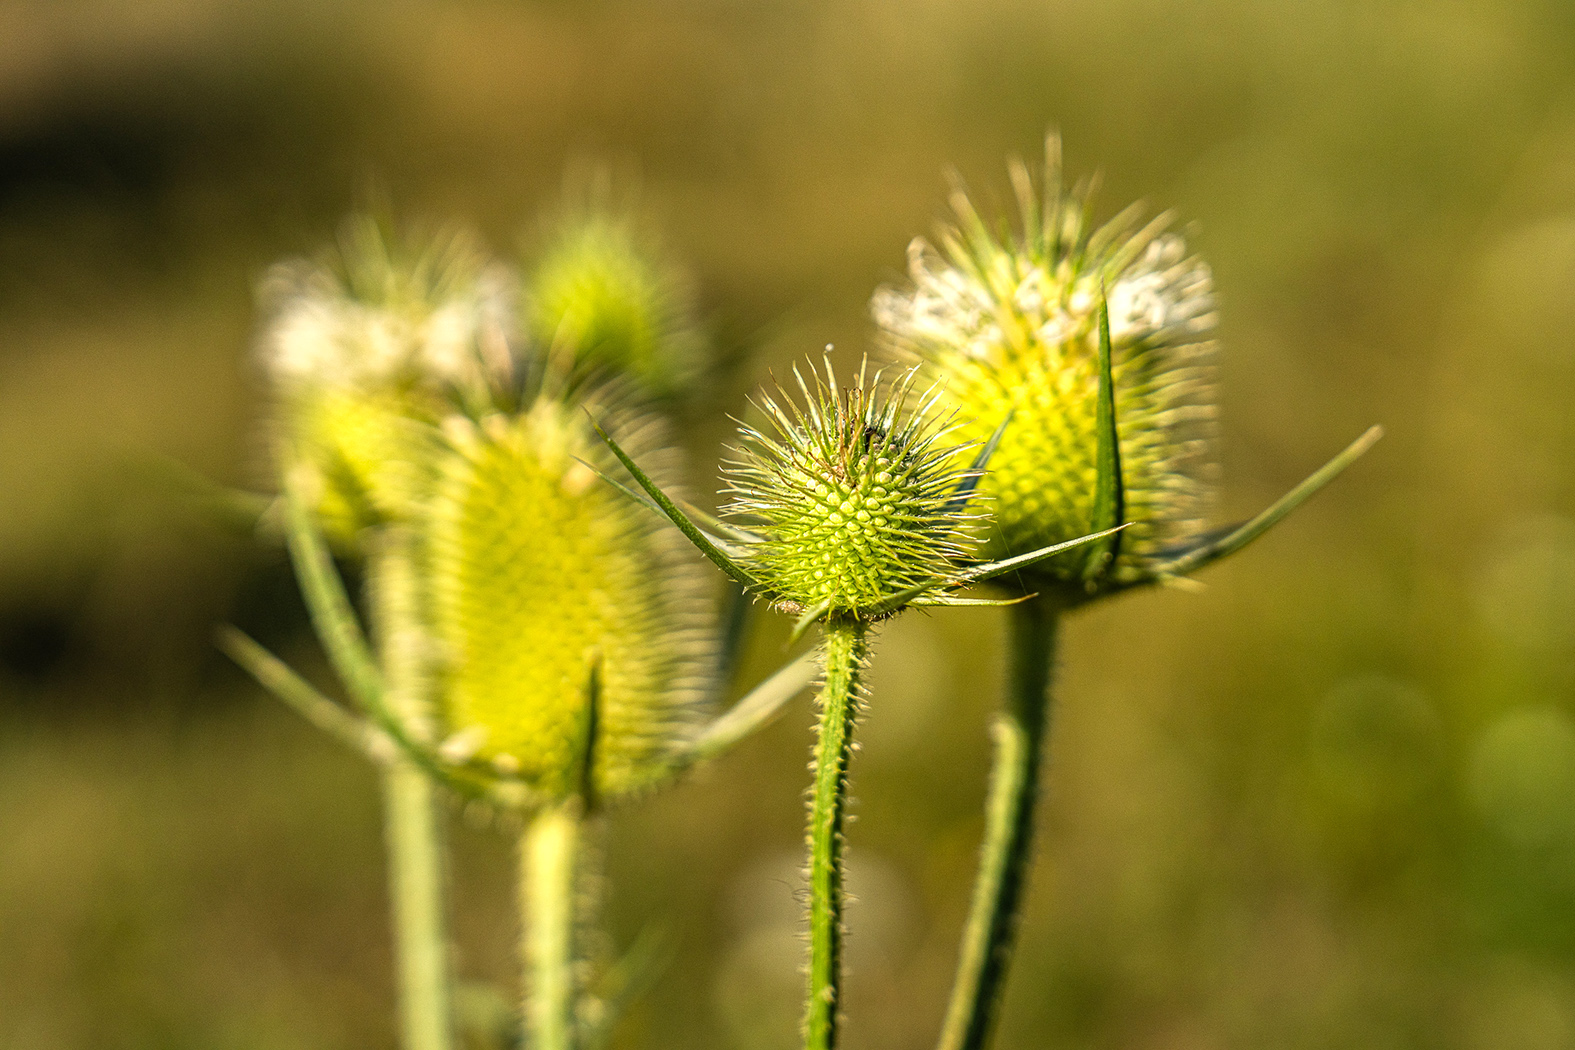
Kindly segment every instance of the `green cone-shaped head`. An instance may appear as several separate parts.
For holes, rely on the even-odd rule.
[[[489,267],[467,239],[454,236],[416,243],[398,243],[371,219],[348,223],[337,256],[321,264],[296,263],[276,270],[265,288],[272,316],[260,340],[261,357],[276,395],[276,436],[280,458],[309,468],[323,528],[337,543],[353,545],[358,530],[381,521],[407,518],[430,483],[432,427],[454,403],[486,403],[511,370],[504,333],[508,318],[507,280]]]
[[[696,729],[715,656],[710,607],[691,551],[655,516],[596,476],[611,458],[581,408],[544,397],[516,416],[493,415],[478,426],[462,419],[444,427],[450,442],[429,512],[427,539],[433,629],[444,671],[443,701],[449,739],[550,799],[581,789],[588,755],[591,786],[598,797],[621,795],[657,782],[671,770],[675,756]],[[619,436],[638,446],[642,434],[626,420]],[[595,711],[589,705],[592,676],[598,681]]]
[[[528,331],[539,346],[571,355],[574,364],[606,367],[634,378],[647,393],[664,396],[681,393],[703,367],[704,340],[693,320],[692,295],[687,281],[661,255],[630,217],[602,208],[585,208],[560,222],[528,279],[525,301]]]
[[[1058,141],[1050,140],[1045,186],[1036,188],[1022,164],[1012,170],[1020,208],[1020,226],[1009,239],[992,234],[960,190],[953,196],[956,224],[943,230],[939,252],[921,239],[910,248],[910,285],[877,291],[871,310],[890,348],[919,362],[922,375],[941,389],[941,404],[956,413],[967,438],[984,442],[1011,413],[1011,421],[980,485],[992,513],[982,556],[991,559],[1020,554],[1094,532],[1099,374],[1098,316],[1102,295],[1108,303],[1125,520],[1117,560],[1094,580],[1085,579],[1086,551],[1072,551],[1036,566],[1036,587],[1061,585],[1074,599],[1147,578],[1156,553],[1200,530],[1211,480],[1213,304],[1211,274],[1163,217],[1141,228],[1132,209],[1096,230],[1089,223],[1086,191],[1061,190]]]
[[[746,566],[778,604],[792,612],[827,604],[832,615],[863,616],[899,592],[951,574],[964,551],[971,518],[953,497],[968,472],[955,466],[959,448],[945,440],[953,429],[925,405],[909,412],[912,372],[883,394],[878,377],[867,386],[862,374],[853,388],[839,392],[828,362],[824,378],[813,372],[813,384],[797,374],[803,406],[784,393],[780,401],[765,397],[759,404],[771,422],[770,433],[745,426],[738,457],[726,465],[733,499],[726,512],[751,524],[761,539],[746,548]]]

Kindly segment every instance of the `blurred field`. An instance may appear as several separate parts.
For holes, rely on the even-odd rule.
[[[870,345],[865,303],[939,211],[950,163],[986,201],[1006,197],[1003,161],[1061,128],[1072,173],[1103,170],[1105,215],[1137,197],[1177,211],[1214,267],[1222,312],[1223,518],[1253,512],[1374,421],[1390,432],[1367,461],[1250,552],[1206,576],[1206,592],[1137,594],[1076,618],[1067,636],[1042,851],[1001,1036],[1002,1050],[1554,1050],[1575,1047],[1575,285],[1575,8],[1562,0],[1318,3],[1307,0],[994,0],[393,2],[6,0],[0,15],[0,1042],[2,1050],[289,1050],[393,1046],[378,810],[372,775],[254,688],[210,650],[210,625],[228,618],[321,672],[282,556],[157,505],[125,465],[152,450],[229,481],[261,483],[250,296],[269,262],[319,246],[355,204],[386,199],[403,215],[472,222],[503,253],[528,241],[570,168],[605,161],[640,193],[699,282],[729,366],[686,431],[695,488],[707,492],[726,418],[769,369],[834,341],[845,364]],[[855,789],[849,1050],[927,1048],[937,1030],[973,864],[1000,653],[997,616],[956,610],[902,619],[883,635]],[[676,935],[673,962],[621,1031],[619,1048],[791,1048],[797,1039],[798,871],[809,712],[801,701],[780,724],[713,769],[611,820],[607,854],[611,938],[625,945],[653,919]],[[508,837],[459,822],[455,869],[462,976],[508,990],[513,984]],[[756,640],[754,673],[778,659],[779,632]]]

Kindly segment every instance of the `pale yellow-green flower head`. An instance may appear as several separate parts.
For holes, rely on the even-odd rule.
[[[324,531],[340,545],[354,546],[362,528],[408,517],[430,484],[433,425],[455,406],[483,407],[509,388],[514,368],[506,338],[510,312],[509,281],[462,235],[400,241],[369,218],[347,223],[338,252],[326,261],[277,267],[263,289],[270,317],[259,342],[260,357],[275,396],[275,440],[279,460],[306,467],[311,496]]]
[[[426,518],[426,572],[430,582],[431,628],[439,655],[443,720],[450,754],[489,763],[501,775],[520,780],[539,799],[554,800],[588,788],[598,799],[619,796],[656,784],[672,773],[700,725],[716,660],[714,618],[693,553],[661,520],[596,475],[614,465],[582,406],[543,396],[516,415],[489,415],[476,424],[458,416],[443,427],[448,444]],[[591,399],[596,416],[661,467],[653,426],[629,413],[615,413]]]
[[[798,373],[802,407],[788,394],[758,402],[771,424],[767,429],[743,428],[737,457],[725,465],[732,499],[725,513],[749,527],[755,539],[744,546],[742,562],[767,596],[785,610],[798,612],[823,606],[830,614],[866,618],[893,612],[892,596],[955,574],[967,548],[967,530],[974,520],[957,488],[971,474],[955,464],[960,449],[949,440],[954,431],[946,417],[912,396],[912,372],[884,390],[877,375],[869,384],[862,373],[853,387],[839,391],[829,365],[809,383]]]
[[[952,196],[956,223],[942,230],[938,249],[921,238],[909,249],[909,284],[878,290],[871,310],[890,349],[919,363],[922,376],[940,386],[942,405],[957,414],[964,438],[984,442],[1011,416],[979,487],[993,516],[983,535],[983,557],[994,559],[1016,555],[1094,532],[1099,368],[1098,318],[1102,296],[1108,303],[1113,384],[1126,522],[1114,563],[1090,575],[1086,551],[1074,550],[1047,560],[1026,573],[1025,586],[1060,589],[1074,600],[1149,578],[1163,551],[1201,531],[1212,479],[1214,311],[1211,275],[1164,216],[1140,226],[1136,207],[1095,229],[1089,221],[1088,191],[1061,189],[1058,141],[1050,140],[1044,184],[1037,188],[1021,163],[1011,170],[1020,208],[1019,226],[1008,235],[992,233],[960,189]]]
[[[647,394],[665,397],[683,393],[704,366],[705,340],[695,322],[692,290],[685,276],[667,260],[631,214],[605,206],[584,205],[559,220],[527,279],[525,297],[526,326],[532,339],[550,355],[567,357],[575,366],[605,369],[631,376]]]

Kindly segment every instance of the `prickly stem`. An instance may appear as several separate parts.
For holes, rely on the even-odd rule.
[[[814,780],[809,827],[810,950],[805,1028],[806,1050],[829,1050],[836,1045],[839,1018],[843,928],[843,829],[848,790],[848,768],[852,750],[852,735],[859,711],[861,674],[867,659],[866,625],[850,618],[836,617],[827,623],[825,646],[825,681],[820,698],[820,718],[814,757]]]

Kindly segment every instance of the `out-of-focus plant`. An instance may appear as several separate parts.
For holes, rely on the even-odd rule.
[[[662,253],[656,239],[631,204],[615,202],[604,177],[569,198],[548,225],[522,286],[523,326],[533,341],[553,357],[565,357],[580,365],[629,377],[648,396],[672,400],[690,395],[705,370],[707,342],[695,318],[693,285],[685,273]]]
[[[655,787],[697,760],[719,753],[766,720],[809,681],[811,661],[793,661],[719,719],[707,720],[731,655],[720,650],[712,605],[681,542],[596,475],[614,462],[595,434],[586,407],[649,460],[672,460],[659,447],[663,424],[615,381],[589,381],[580,361],[538,351],[503,328],[510,312],[486,298],[482,275],[495,272],[448,242],[401,254],[374,226],[356,223],[336,269],[293,267],[277,283],[287,289],[262,344],[279,405],[274,424],[284,491],[285,535],[318,634],[352,701],[349,708],[330,700],[250,639],[230,628],[221,635],[225,649],[272,691],[385,768],[405,1043],[412,1050],[440,1050],[453,1040],[436,789],[527,817],[520,849],[528,1046],[556,1050],[599,1044],[614,1017],[618,988],[591,996],[580,928],[588,921],[587,839],[602,806]],[[367,558],[370,644],[330,554],[330,543]]]
[[[345,224],[338,250],[323,261],[302,261],[278,265],[262,286],[263,307],[268,319],[258,345],[274,404],[270,422],[276,462],[298,470],[323,529],[342,549],[359,550],[369,528],[408,520],[430,490],[433,425],[458,407],[477,412],[508,398],[516,382],[514,357],[509,342],[515,303],[507,269],[489,261],[471,237],[458,233],[398,238],[379,220],[360,216]]]
[[[1010,167],[1020,213],[1016,230],[994,234],[959,186],[951,197],[956,221],[941,231],[939,251],[920,238],[910,248],[910,285],[877,291],[871,309],[889,347],[935,385],[939,404],[956,415],[963,435],[978,440],[998,432],[1000,444],[979,486],[993,513],[976,532],[985,557],[1003,558],[1125,525],[1102,540],[997,578],[996,585],[1023,599],[1012,606],[1009,694],[995,726],[996,750],[979,874],[940,1045],[943,1050],[977,1050],[989,1041],[1008,967],[1027,869],[1050,705],[1050,680],[1060,614],[1103,596],[1150,583],[1185,583],[1187,575],[1243,547],[1341,472],[1381,435],[1376,426],[1258,517],[1216,530],[1204,526],[1212,483],[1214,307],[1210,272],[1173,229],[1169,214],[1141,225],[1139,205],[1095,228],[1087,183],[1067,192],[1061,182],[1059,141],[1051,136],[1039,186],[1021,162]]]
[[[910,606],[996,604],[988,600],[956,597],[955,589],[1030,565],[1095,538],[1074,538],[1013,558],[978,565],[965,560],[967,533],[979,518],[968,505],[1000,433],[996,433],[970,463],[957,460],[966,450],[947,441],[957,426],[923,396],[911,412],[903,406],[913,395],[912,371],[884,391],[878,376],[840,391],[829,363],[808,382],[796,372],[802,406],[789,395],[761,398],[759,406],[771,423],[765,430],[745,426],[738,457],[727,465],[728,519],[699,524],[605,430],[603,437],[650,498],[708,558],[747,591],[798,619],[795,634],[818,622],[824,624],[823,667],[809,816],[809,961],[804,1033],[809,1050],[830,1050],[838,1038],[843,927],[843,829],[854,726],[867,699],[863,685],[872,626]]]
[[[299,566],[302,529],[311,524],[366,561],[367,595],[378,658],[357,669],[363,689],[376,680],[381,700],[413,740],[433,740],[440,726],[434,688],[437,655],[424,638],[419,517],[434,489],[439,420],[458,406],[482,406],[497,400],[515,381],[507,337],[510,310],[507,280],[467,237],[455,234],[401,239],[376,220],[361,217],[347,223],[337,251],[324,261],[279,266],[263,286],[269,317],[258,346],[274,400],[270,421],[274,458],[292,502],[289,536]],[[383,785],[404,1042],[413,1050],[440,1050],[451,1044],[451,1007],[440,817],[433,783],[412,761],[392,751],[383,756]],[[319,628],[348,631],[319,617]]]

